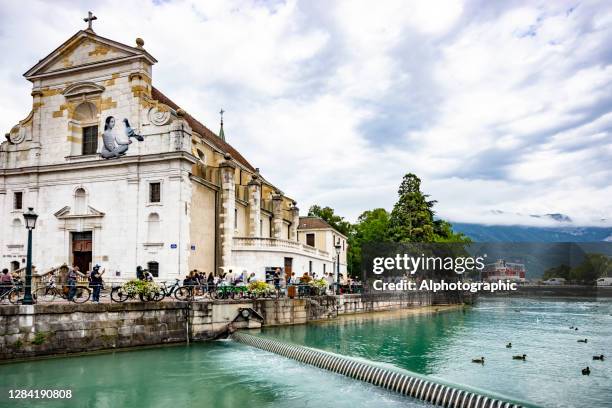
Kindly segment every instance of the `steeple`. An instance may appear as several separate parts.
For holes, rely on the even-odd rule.
[[[220,123],[220,127],[219,136],[224,142],[225,140],[225,138],[223,124],[223,117],[224,111],[222,108],[219,113],[220,113],[221,118]]]

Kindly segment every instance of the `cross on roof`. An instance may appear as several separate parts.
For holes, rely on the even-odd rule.
[[[93,31],[92,24],[94,20],[97,20],[97,18],[90,10],[88,13],[88,17],[84,18],[83,20],[88,23],[88,30]]]
[[[225,111],[222,109],[221,109],[219,113],[220,113],[221,117],[221,124],[223,121],[223,115]]]

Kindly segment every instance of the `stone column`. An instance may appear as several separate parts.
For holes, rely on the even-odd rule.
[[[235,201],[235,165],[232,161],[231,155],[227,152],[224,156],[225,160],[219,164],[221,175],[221,189],[220,193],[221,199],[219,213],[219,224],[220,232],[219,236],[221,249],[220,266],[227,266],[231,265],[231,261],[233,242],[235,227],[235,210],[236,206]]]
[[[261,223],[261,183],[259,179],[258,173],[255,173],[247,185],[249,205],[249,237],[261,237],[260,225]]]
[[[291,209],[292,215],[292,222],[290,228],[290,240],[298,242],[298,237],[299,215],[299,208],[296,206],[296,202],[293,202],[293,205]]]
[[[280,191],[276,191],[276,193],[272,197],[273,227],[273,238],[278,239],[282,239],[282,225],[283,221],[282,216],[282,195]]]

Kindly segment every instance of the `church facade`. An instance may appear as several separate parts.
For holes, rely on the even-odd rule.
[[[225,140],[223,122],[218,136],[153,86],[153,65],[158,61],[145,50],[143,41],[137,38],[135,46],[129,46],[97,35],[91,27],[77,33],[23,74],[32,84],[32,108],[28,116],[12,128],[0,146],[0,267],[18,271],[25,266],[26,240],[23,213],[31,206],[39,216],[34,232],[33,262],[39,275],[65,264],[76,265],[88,271],[94,263],[106,267],[108,280],[122,280],[134,277],[137,265],[147,268],[160,279],[180,278],[193,269],[205,272],[255,272],[260,278],[277,268],[300,275],[305,272],[335,272],[338,255],[331,248],[340,247],[340,271],[346,276],[346,237],[334,233],[336,241],[331,247],[328,241],[304,242],[306,235],[299,232],[300,216],[295,201],[282,193]]]

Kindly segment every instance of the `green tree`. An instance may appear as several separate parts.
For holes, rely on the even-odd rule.
[[[322,207],[318,205],[314,205],[310,207],[308,212],[308,216],[316,216],[321,218],[324,220],[334,228],[345,236],[349,236],[352,227],[351,223],[345,220],[344,217],[337,215],[331,207]]]
[[[461,234],[453,232],[451,224],[442,220],[435,220],[433,207],[437,201],[429,199],[429,195],[424,194],[421,190],[421,180],[415,175],[410,173],[405,175],[398,190],[399,197],[390,215],[389,226],[389,236],[392,241],[401,243],[412,242],[469,242],[468,238]]]
[[[570,279],[571,268],[567,265],[563,264],[562,265],[555,267],[550,268],[544,272],[542,279],[547,280],[553,278],[563,278],[569,281]]]
[[[349,247],[348,258],[350,275],[358,277],[360,273],[362,256],[362,245],[369,243],[376,243],[389,242],[389,214],[384,208],[377,208],[377,209],[365,211],[358,218],[357,223],[353,225],[352,233],[349,237]]]
[[[609,273],[612,273],[612,260],[606,255],[594,253],[585,254],[585,258],[582,263],[571,270],[570,275],[571,280],[586,283],[592,283],[599,278],[602,277],[608,276]]]
[[[354,226],[354,235],[358,242],[362,243],[371,242],[389,242],[389,227],[390,215],[384,208],[377,208],[377,209],[365,211],[359,216],[357,222]]]

